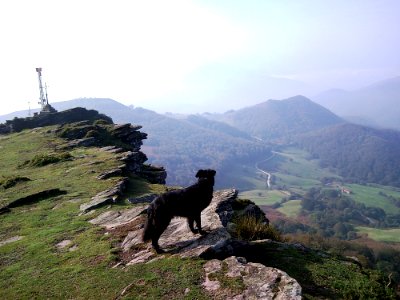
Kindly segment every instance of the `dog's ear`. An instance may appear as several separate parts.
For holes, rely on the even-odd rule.
[[[195,177],[198,178],[204,177],[204,175],[205,171],[201,169],[199,170],[198,171]]]
[[[217,175],[216,174],[216,171],[211,169],[210,168],[209,173],[213,176]]]

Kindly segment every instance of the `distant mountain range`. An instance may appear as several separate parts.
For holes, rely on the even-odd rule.
[[[217,177],[217,187],[230,187],[228,176],[221,176],[224,168],[229,167],[232,162],[246,161],[270,155],[270,147],[253,138],[245,132],[224,123],[207,119],[200,116],[183,116],[175,118],[159,114],[153,111],[142,108],[129,107],[111,99],[85,98],[61,102],[51,103],[59,111],[76,107],[84,107],[88,109],[94,109],[111,117],[115,123],[131,123],[143,126],[142,131],[148,133],[148,138],[141,149],[147,154],[150,163],[164,166],[168,172],[167,183],[175,185],[187,185],[195,180],[194,175],[199,168],[213,168],[218,170]],[[18,112],[26,117],[26,113]],[[6,119],[13,118],[9,114]]]
[[[400,129],[400,76],[373,84],[364,88],[353,91],[337,90],[339,89],[330,90],[313,97],[312,100],[330,110],[334,113],[352,122],[360,124],[381,127],[385,128]]]
[[[248,132],[252,135],[263,140],[272,141],[283,139],[287,140],[299,134],[319,129],[343,122],[345,121],[325,108],[302,96],[296,96],[291,98],[283,100],[271,100],[252,106],[235,111],[230,111],[224,114],[205,114],[206,117],[226,123],[232,126]]]
[[[348,123],[327,109],[302,96],[298,96],[283,100],[269,100],[259,104],[234,111],[229,111],[223,114],[179,115],[170,114],[164,115],[142,108],[129,107],[110,99],[79,99],[51,104],[59,111],[79,106],[96,110],[109,116],[117,123],[130,123],[143,125],[143,132],[148,133],[148,139],[142,149],[147,154],[151,163],[163,165],[168,171],[167,184],[185,185],[194,181],[193,175],[198,168],[214,168],[220,171],[217,180],[219,187],[229,186],[234,175],[231,171],[234,164],[251,164],[268,156],[274,144],[296,143],[320,159],[323,165],[337,168],[342,176],[355,181],[372,182],[400,186],[400,155],[400,133],[392,130],[380,130]],[[0,121],[18,116],[27,116],[27,111],[0,117]],[[378,85],[369,89],[380,89]],[[392,89],[396,91],[396,83]],[[343,92],[337,92],[338,96]]]

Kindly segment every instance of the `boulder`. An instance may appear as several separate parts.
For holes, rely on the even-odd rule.
[[[108,178],[112,177],[121,176],[122,175],[125,168],[125,165],[121,165],[114,169],[107,171],[104,172],[97,176],[97,179],[102,180],[108,179]]]
[[[101,192],[94,196],[90,202],[80,205],[80,210],[85,213],[91,210],[104,205],[107,204],[116,203],[119,198],[122,194],[125,188],[128,181],[128,178],[124,178],[118,182],[111,188]]]
[[[302,289],[298,282],[286,273],[275,268],[267,267],[261,264],[248,262],[243,258],[232,256],[222,261],[215,259],[209,261],[204,265],[205,275],[205,280],[202,285],[207,292],[214,298],[218,295],[218,298],[235,299],[261,299],[300,300]],[[229,282],[235,283],[230,285]]]

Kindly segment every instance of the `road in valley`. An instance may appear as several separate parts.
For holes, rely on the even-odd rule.
[[[255,166],[256,169],[267,176],[267,181],[266,181],[268,189],[270,189],[271,185],[270,180],[271,182],[271,173],[267,172],[267,171],[260,168],[259,165],[259,164],[267,161],[271,159],[275,156],[275,153],[271,153],[273,154],[269,157],[268,158],[256,163]]]

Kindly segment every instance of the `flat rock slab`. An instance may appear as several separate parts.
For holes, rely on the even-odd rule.
[[[90,202],[86,203],[80,205],[80,211],[86,213],[91,210],[107,204],[115,203],[122,193],[125,188],[126,184],[128,182],[128,178],[124,178],[118,182],[111,188],[101,192],[94,196]]]
[[[203,266],[206,274],[205,279],[202,285],[206,291],[212,295],[212,298],[217,297],[223,299],[263,299],[300,300],[302,291],[301,287],[297,281],[284,272],[275,268],[267,267],[258,263],[247,263],[245,259],[232,256],[222,261],[215,259],[209,261]],[[230,288],[229,284],[223,283],[233,279],[241,284],[236,283],[234,291]],[[238,284],[241,288],[237,288]]]
[[[22,236],[13,236],[15,237],[11,237],[7,239],[0,241],[0,247],[7,244],[20,240],[24,237]]]
[[[108,230],[110,230],[118,227],[123,226],[133,221],[141,214],[147,209],[147,205],[139,205],[130,209],[122,211],[108,211],[103,213],[97,217],[89,221],[90,223],[101,226]]]
[[[72,244],[72,240],[67,240],[69,239],[65,240],[64,240],[56,244],[57,249],[59,249],[60,250],[65,248]]]

